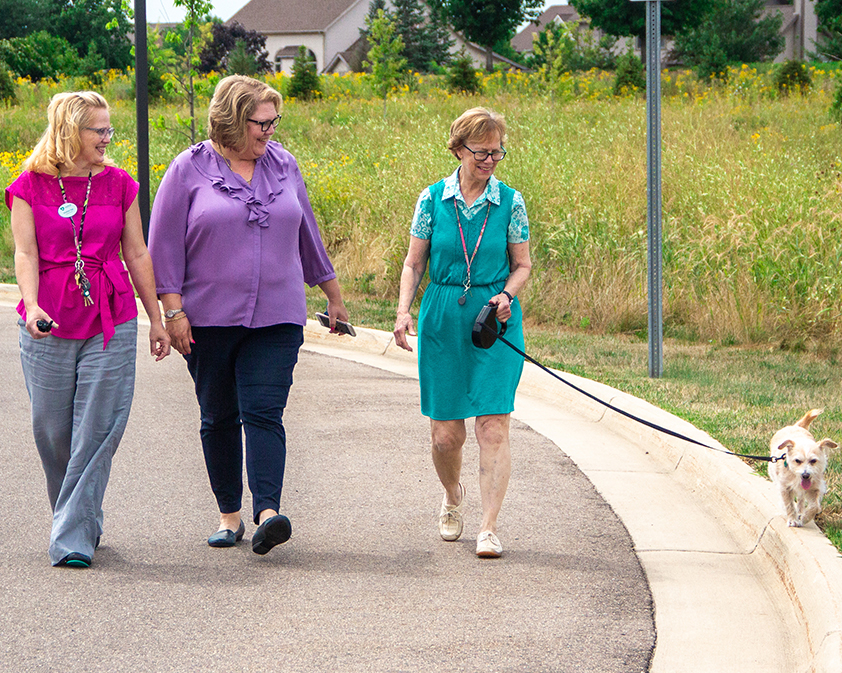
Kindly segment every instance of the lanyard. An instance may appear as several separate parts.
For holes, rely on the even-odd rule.
[[[69,220],[71,225],[76,251],[75,274],[76,282],[82,293],[85,306],[94,305],[90,295],[91,285],[85,274],[81,251],[84,226],[92,182],[92,171],[89,170],[87,186],[78,233],[72,216],[76,213],[75,204],[69,204],[74,207],[69,209],[59,208],[59,214]],[[68,205],[66,193],[60,171],[58,171],[58,180],[64,204]]]
[[[453,201],[462,244],[467,268],[465,280],[463,284],[464,288],[463,294],[459,297],[458,302],[460,305],[464,305],[466,301],[466,296],[471,286],[471,266],[481,242],[488,219],[490,211],[491,202],[489,200],[485,218],[479,236],[472,254],[469,260],[464,234],[459,215],[459,211],[456,198],[454,197]]]

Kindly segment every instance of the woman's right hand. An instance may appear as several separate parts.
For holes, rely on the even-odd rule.
[[[50,335],[50,331],[44,332],[40,331],[37,326],[38,321],[43,320],[49,323],[52,323],[52,328],[59,326],[55,323],[54,323],[48,314],[39,307],[37,306],[27,310],[27,318],[25,326],[29,334],[35,339],[42,339],[47,337]]]
[[[171,346],[183,355],[191,354],[191,345],[193,342],[191,324],[185,314],[180,314],[183,316],[176,320],[166,322],[165,326],[171,340]]]
[[[407,335],[416,336],[412,318],[410,312],[398,312],[395,327],[393,333],[396,345],[408,351],[412,352],[413,350],[407,339]]]

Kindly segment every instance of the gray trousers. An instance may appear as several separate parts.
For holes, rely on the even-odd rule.
[[[64,339],[51,336],[36,340],[21,326],[19,339],[23,372],[31,402],[33,433],[46,477],[48,495],[53,512],[53,519],[49,555],[54,566],[70,553],[77,552],[93,557],[96,540],[102,534],[103,518],[102,505],[113,457],[127,424],[134,388],[137,339],[137,319],[119,325],[104,351],[102,334],[86,339]]]

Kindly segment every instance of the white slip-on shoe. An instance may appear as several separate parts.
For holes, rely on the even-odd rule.
[[[480,533],[477,539],[476,555],[485,558],[497,558],[501,556],[503,551],[502,545],[496,535],[488,530]]]
[[[462,515],[465,502],[466,489],[460,482],[460,487],[462,495],[459,505],[454,506],[446,504],[446,494],[444,497],[441,508],[439,518],[439,530],[441,538],[446,541],[457,541],[463,532],[464,521]]]

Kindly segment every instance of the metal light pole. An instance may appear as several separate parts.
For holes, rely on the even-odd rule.
[[[149,157],[148,100],[148,64],[146,4],[145,0],[135,0],[135,61],[136,95],[137,139],[137,176],[140,187],[138,195],[138,199],[141,215],[144,237],[148,240],[148,232],[150,208]]]
[[[660,0],[630,0],[634,2],[646,2],[646,66],[647,152],[647,182],[648,204],[647,210],[648,232],[648,296],[649,308],[648,323],[649,345],[649,377],[660,378],[663,374],[662,266],[662,205],[661,182],[661,130],[660,29]]]

